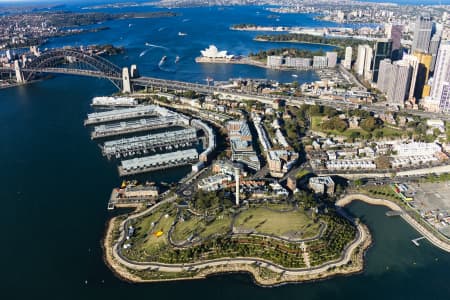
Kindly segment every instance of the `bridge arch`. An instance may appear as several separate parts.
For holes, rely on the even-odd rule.
[[[108,79],[119,89],[121,89],[122,83],[122,69],[109,61],[97,55],[70,48],[71,49],[66,49],[53,49],[42,52],[40,56],[32,60],[23,70],[27,81],[33,78],[36,73],[63,73],[77,75],[88,75]],[[77,64],[77,69],[70,68],[71,64]]]

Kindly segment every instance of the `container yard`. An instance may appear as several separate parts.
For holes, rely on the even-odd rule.
[[[149,172],[162,169],[166,169],[185,165],[189,164],[198,160],[198,152],[194,149],[190,149],[178,151],[137,158],[122,161],[120,166],[118,168],[120,176],[124,176],[136,174]]]
[[[176,148],[190,146],[197,141],[197,133],[195,128],[189,128],[178,130],[146,135],[128,138],[124,138],[117,140],[108,141],[104,143],[102,151],[103,155],[109,158],[114,157],[119,158],[139,154],[145,154],[149,151],[162,150],[169,150]]]

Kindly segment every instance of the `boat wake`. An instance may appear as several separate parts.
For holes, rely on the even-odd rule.
[[[160,45],[151,44],[146,42],[145,45],[149,47],[157,48],[166,49],[164,50],[169,50],[168,48]]]
[[[189,19],[183,19],[182,22],[184,23],[185,22],[189,22],[191,20]]]
[[[139,57],[142,57],[147,54],[147,52],[151,49],[147,49],[143,51],[139,54]]]
[[[160,32],[166,29],[166,27],[162,27],[157,30]]]

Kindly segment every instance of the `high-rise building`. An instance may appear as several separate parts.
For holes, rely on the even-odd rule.
[[[349,70],[351,67],[353,51],[352,47],[346,47],[345,56],[345,58],[343,64],[344,68]]]
[[[328,68],[335,68],[337,63],[337,52],[326,52],[327,64]]]
[[[450,42],[447,41],[440,46],[437,58],[436,65],[431,93],[431,98],[434,100],[439,101],[439,108],[441,112],[450,113]]]
[[[388,91],[390,85],[390,81],[392,80],[391,76],[392,72],[392,61],[389,59],[385,59],[380,62],[379,75],[377,86],[378,90],[386,94]]]
[[[402,58],[402,54],[403,54],[401,42],[403,29],[403,25],[395,24],[396,25],[392,25],[391,30],[390,37],[389,37],[392,41],[392,48],[391,59],[394,60],[398,60]]]
[[[432,36],[429,47],[429,52],[432,56],[432,59],[430,68],[430,72],[434,72],[435,65],[439,48],[441,41],[441,37],[442,31],[438,31]]]
[[[412,51],[420,51],[428,54],[430,41],[431,40],[432,28],[433,27],[431,17],[429,14],[418,15],[417,17],[414,30],[414,34],[412,47]]]
[[[429,95],[429,87],[425,87],[428,83],[432,59],[432,55],[422,52],[416,51],[412,54],[418,58],[419,63],[416,80],[414,96],[417,99],[421,99]]]
[[[392,73],[390,74],[391,78],[390,83],[387,94],[387,100],[390,105],[398,106],[403,107],[404,103],[408,96],[410,86],[411,76],[411,68],[409,64],[404,61],[397,61],[393,63]]]
[[[390,39],[381,39],[376,42],[373,57],[373,61],[371,71],[372,69],[372,81],[376,83],[378,80],[379,67],[380,63],[383,59],[389,58],[391,57],[392,49],[392,40]]]
[[[417,78],[419,67],[419,60],[416,56],[407,54],[409,55],[404,55],[402,60],[406,62],[410,65],[412,69],[411,72],[411,76],[410,89],[408,95],[408,96],[410,100],[414,97],[414,93],[416,85]]]
[[[367,45],[359,45],[358,48],[357,57],[354,68],[356,73],[361,76],[364,74],[364,70],[366,54],[366,46],[369,46]]]

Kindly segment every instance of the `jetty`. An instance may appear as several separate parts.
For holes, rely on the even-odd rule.
[[[162,154],[158,154],[150,156],[136,158],[122,161],[120,166],[118,167],[119,175],[122,176],[132,175],[136,174],[149,172],[157,170],[166,169],[190,164],[198,160],[198,152],[194,149],[188,149],[174,152],[170,152]]]
[[[160,117],[132,120],[115,123],[103,124],[96,126],[91,134],[91,139],[95,139],[100,138],[120,135],[163,128],[174,126],[189,126],[189,119],[180,115],[169,115]]]
[[[153,134],[128,138],[124,138],[105,142],[102,148],[102,153],[109,158],[113,156],[117,158],[131,154],[143,152],[144,153],[150,150],[153,151],[157,149],[162,150],[190,146],[198,140],[196,130],[195,128],[187,128],[184,129]]]

